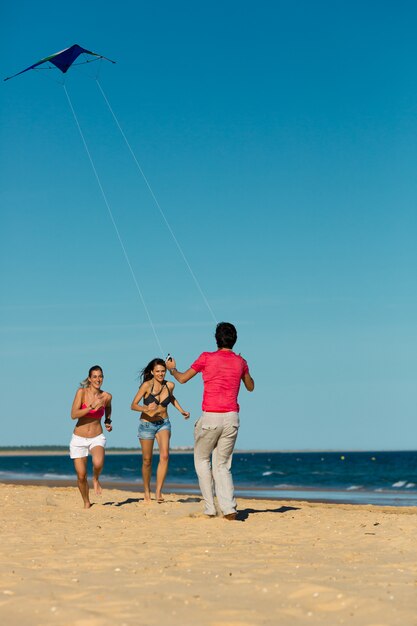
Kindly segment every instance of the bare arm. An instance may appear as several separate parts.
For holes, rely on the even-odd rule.
[[[82,405],[83,389],[81,388],[76,392],[71,411],[71,419],[75,420],[84,417],[92,410],[92,406],[87,406],[89,407],[82,409],[81,407]]]
[[[253,379],[249,373],[250,372],[248,372],[243,375],[242,380],[247,390],[251,392],[252,391],[254,390],[255,384]]]
[[[173,404],[176,409],[183,415],[185,419],[189,419],[190,416],[190,412],[184,410],[180,405],[176,399],[174,399]]]
[[[197,374],[197,373],[194,369],[190,368],[184,372],[178,371],[176,367],[176,362],[174,358],[170,357],[166,362],[166,366],[172,376],[181,384],[183,384],[187,382]]]
[[[181,406],[178,401],[173,395],[174,383],[167,383],[171,386],[169,387],[171,398],[172,396],[172,403],[175,408],[183,415],[186,420],[190,417],[190,413],[184,410]]]
[[[146,382],[141,385],[138,390],[131,404],[131,410],[139,412],[144,412],[149,414],[150,411],[148,406],[141,405],[139,403],[145,395],[145,394],[148,389],[148,383]]]
[[[158,405],[154,402],[146,406],[139,403],[149,389],[150,387],[150,382],[148,381],[141,385],[135,397],[132,402],[131,406],[131,410],[143,413],[150,417],[154,417],[158,412]]]
[[[112,406],[111,404],[112,398],[111,394],[106,394],[108,395],[108,399],[105,408],[105,418],[104,423],[105,427],[108,432],[111,432],[112,428],[112,422],[111,418],[112,410]]]

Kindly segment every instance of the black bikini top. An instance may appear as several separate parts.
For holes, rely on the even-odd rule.
[[[165,408],[172,402],[172,398],[171,393],[168,386],[165,380],[162,385],[159,393],[155,394],[151,393],[153,392],[154,384],[152,384],[152,388],[150,393],[147,397],[143,399],[143,404],[147,406],[148,405],[154,402],[159,405]],[[168,396],[161,401],[158,400],[158,398],[161,394],[165,386],[168,392]]]

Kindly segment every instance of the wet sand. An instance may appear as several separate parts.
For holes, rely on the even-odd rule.
[[[0,586],[0,615],[3,623],[12,626],[38,625],[99,626],[110,625],[183,626],[324,625],[417,626],[417,543],[415,539],[417,508],[368,506],[282,501],[239,499],[239,519],[231,522],[221,518],[207,519],[201,516],[202,506],[199,496],[167,494],[165,503],[145,505],[141,492],[106,489],[101,497],[92,495],[93,507],[85,511],[76,487],[58,487],[0,484],[1,513]]]

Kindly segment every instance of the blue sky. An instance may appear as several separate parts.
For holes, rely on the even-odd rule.
[[[416,38],[417,8],[414,2],[360,1],[155,2],[138,0],[120,3],[72,2],[66,11],[54,2],[9,4],[2,9],[1,76],[9,76],[43,57],[76,43],[118,61],[68,71],[65,83],[164,352],[175,354],[180,369],[186,369],[201,351],[214,349],[214,324],[96,85],[95,72],[140,164],[199,281],[217,319],[235,322],[240,337],[235,349],[246,357],[257,385],[254,394],[241,393],[241,429],[237,447],[261,449],[408,449],[416,447],[417,293],[416,262],[417,123]],[[105,371],[105,388],[114,395],[114,431],[108,445],[136,446],[136,416],[129,407],[138,385],[137,373],[159,350],[121,249],[57,73],[28,72],[2,85],[0,105],[1,303],[2,445],[67,444],[73,426],[68,414],[77,385],[92,364],[100,363]],[[202,383],[196,379],[176,390],[180,403],[199,417]],[[192,445],[192,425],[172,410],[174,446]]]

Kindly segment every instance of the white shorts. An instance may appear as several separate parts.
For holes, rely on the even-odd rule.
[[[95,437],[88,437],[90,438],[83,437],[73,434],[70,444],[70,458],[73,459],[87,457],[89,453],[94,447],[99,446],[105,448],[106,444],[106,439],[103,433]]]

